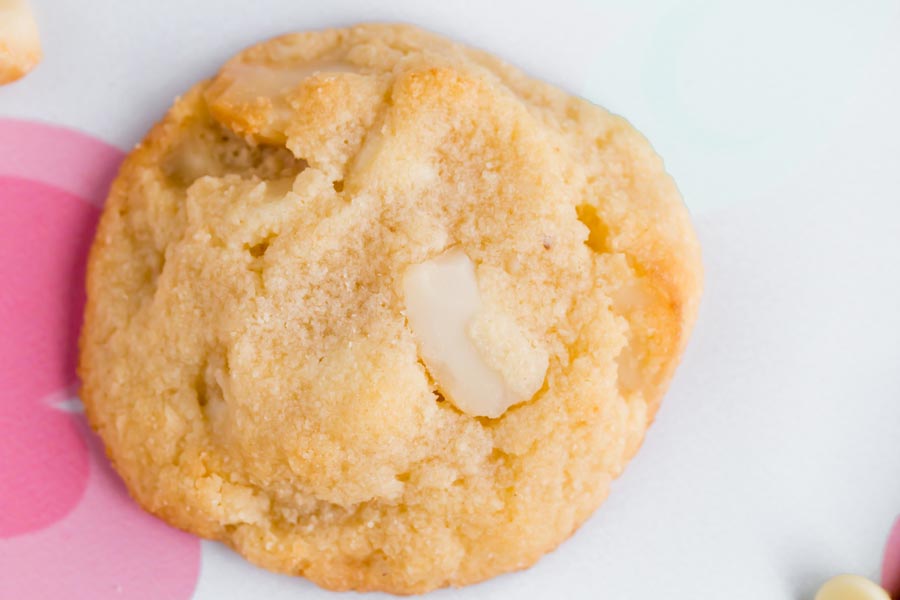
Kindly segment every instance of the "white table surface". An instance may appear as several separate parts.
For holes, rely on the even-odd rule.
[[[678,183],[693,214],[704,249],[706,291],[696,331],[673,386],[641,451],[614,487],[609,500],[576,535],[529,570],[469,588],[436,592],[433,598],[807,599],[823,579],[846,570],[876,577],[885,536],[900,507],[900,3],[889,0],[801,2],[774,0],[741,3],[683,0],[556,0],[552,2],[335,0],[331,1],[33,0],[45,47],[46,61],[24,81],[0,90],[0,114],[70,126],[125,149],[133,145],[179,94],[242,47],[282,32],[376,20],[412,22],[491,51],[529,71],[624,115],[651,139]],[[221,545],[204,542],[196,600],[244,598],[337,598],[306,581],[268,574],[247,564]]]

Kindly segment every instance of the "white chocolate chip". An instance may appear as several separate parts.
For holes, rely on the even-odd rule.
[[[231,129],[245,135],[250,135],[262,141],[282,143],[286,129],[294,114],[289,98],[305,81],[315,76],[342,73],[354,73],[359,71],[350,64],[329,61],[310,64],[298,67],[285,67],[261,64],[229,63],[221,70],[212,88],[218,91],[206,100],[214,117]]]
[[[466,254],[459,250],[452,250],[432,260],[407,268],[402,284],[408,321],[425,364],[443,395],[463,412],[471,416],[498,417],[513,405],[530,399],[542,386],[548,364],[547,353],[530,342],[522,330],[509,315],[485,308],[479,291],[474,266]]]
[[[319,73],[352,73],[358,70],[346,63],[332,62],[320,62],[301,66],[281,67],[269,65],[238,63],[226,65],[221,74],[230,78],[233,82],[228,91],[233,101],[244,102],[252,101],[257,98],[274,98],[286,95],[305,80]]]
[[[827,581],[817,592],[814,600],[891,600],[886,591],[865,577],[845,574],[837,576]]]
[[[39,34],[32,14],[26,0],[0,0],[0,84],[11,82],[21,77],[33,68],[41,59],[41,50]]]

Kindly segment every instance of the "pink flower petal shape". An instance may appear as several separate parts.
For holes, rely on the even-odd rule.
[[[95,600],[113,597],[135,600],[184,600],[191,596],[196,585],[200,566],[200,543],[196,537],[172,528],[145,512],[132,501],[117,475],[110,468],[100,443],[79,416],[80,428],[89,441],[91,459],[89,483],[81,503],[64,519],[38,532],[0,542],[0,598]]]
[[[0,341],[0,592],[0,598],[167,598],[183,600],[191,596],[199,574],[200,540],[169,527],[143,511],[127,496],[123,485],[110,468],[97,439],[90,432],[74,398],[77,337],[84,302],[83,283],[85,257],[103,199],[123,153],[95,139],[64,129],[30,122],[0,120],[0,226],[0,278],[4,290],[0,297],[0,320],[5,326]]]
[[[0,493],[0,539],[42,528],[64,516],[77,503],[87,482],[87,451],[70,415],[53,409],[49,401],[56,396],[65,396],[75,383],[76,342],[84,300],[83,285],[84,261],[103,198],[123,156],[118,149],[71,130],[23,121],[0,119],[0,214],[3,234],[0,238],[0,280],[4,290],[0,297],[0,321],[5,325],[0,341],[0,482],[14,493]]]
[[[900,597],[900,517],[898,517],[894,523],[886,544],[882,566],[881,585],[893,597]]]
[[[5,290],[0,298],[0,322],[4,323],[0,344],[0,479],[12,493],[0,493],[0,538],[36,530],[61,518],[78,502],[87,482],[87,450],[71,416],[56,409],[41,399],[74,385],[78,330],[84,303],[84,259],[98,215],[98,208],[63,190],[30,180],[0,176],[0,222],[5,232],[0,237],[0,279]]]
[[[42,182],[64,190],[85,200],[98,207],[102,206],[111,183],[124,156],[121,150],[97,139],[67,128],[15,119],[0,119],[0,140],[4,140],[0,152],[0,174]]]

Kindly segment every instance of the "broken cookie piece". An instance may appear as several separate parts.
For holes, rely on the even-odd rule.
[[[0,0],[0,85],[15,81],[22,77],[33,69],[41,59],[42,55],[38,30],[32,12],[25,0]]]

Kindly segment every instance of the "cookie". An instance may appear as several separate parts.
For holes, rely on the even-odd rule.
[[[25,0],[0,0],[0,85],[12,82],[22,77],[35,67],[40,60],[42,55],[38,31],[32,14]]]
[[[90,255],[80,369],[87,415],[133,496],[144,508],[180,528],[230,545],[252,562],[276,571],[304,576],[327,588],[411,593],[471,583],[528,566],[569,536],[594,511],[639,445],[676,367],[694,320],[702,286],[699,247],[677,189],[646,140],[622,118],[523,74],[493,57],[407,25],[365,25],[349,28],[288,35],[246,49],[180,99],[126,160],[108,198]]]

